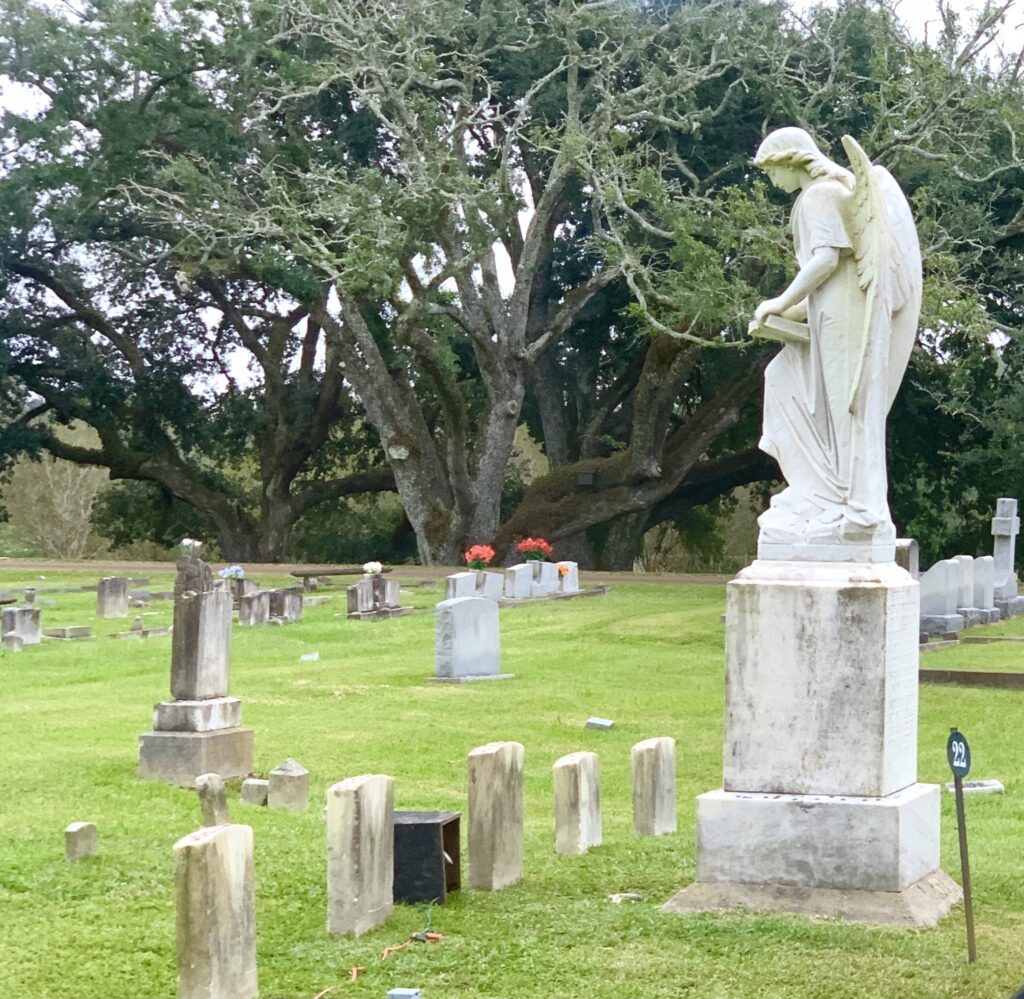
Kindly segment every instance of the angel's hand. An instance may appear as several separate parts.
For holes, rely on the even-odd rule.
[[[801,322],[806,322],[808,315],[808,300],[805,298],[793,306],[785,310],[782,314],[783,318]]]
[[[779,298],[773,298],[762,301],[755,310],[754,317],[755,321],[762,322],[768,315],[775,314],[780,314],[784,306],[784,302]]]

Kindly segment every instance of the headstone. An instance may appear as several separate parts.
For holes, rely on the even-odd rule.
[[[961,566],[954,560],[942,560],[920,575],[920,632],[930,635],[938,635],[962,631],[965,623],[962,615],[957,612]]]
[[[195,783],[200,800],[203,826],[214,826],[231,824],[227,804],[225,788],[222,778],[216,772],[198,776]]]
[[[139,773],[142,778],[164,780],[184,786],[193,786],[200,775],[214,773],[224,778],[245,776],[252,770],[253,732],[241,727],[241,703],[228,695],[232,599],[227,589],[215,589],[210,568],[195,557],[182,557],[177,564],[171,662],[171,701],[162,702],[154,707],[154,731],[140,736]],[[194,590],[193,586],[206,586],[205,590]]]
[[[279,619],[287,623],[294,623],[300,621],[302,617],[302,589],[298,587],[291,587],[268,591],[270,600],[270,617]]]
[[[533,572],[533,581],[531,587],[530,595],[534,597],[548,596],[558,591],[560,587],[560,581],[556,564],[544,561],[532,561],[531,565]]]
[[[994,779],[984,779],[982,780],[966,780],[962,782],[962,789],[964,793],[985,794],[1002,794],[1005,790],[1004,786],[1001,781]],[[945,786],[947,791],[951,792],[955,792],[955,782],[948,782]]]
[[[261,806],[267,805],[269,784],[267,779],[248,778],[242,782],[240,799],[243,803]]]
[[[1015,550],[1016,538],[1020,530],[1020,522],[1017,512],[1017,500],[1013,498],[998,498],[996,512],[991,524],[991,532],[993,536],[994,578],[994,603],[1005,619],[1024,613],[1024,598],[1018,597],[1018,583],[1015,571]]]
[[[519,599],[529,597],[533,586],[533,566],[527,562],[506,568],[505,573],[505,583],[504,594],[506,599]]]
[[[101,579],[97,587],[97,616],[101,618],[119,618],[128,616],[128,577],[106,577]]]
[[[598,756],[591,752],[575,752],[562,757],[553,766],[556,837],[555,849],[558,853],[574,855],[586,853],[590,847],[600,845],[602,838]]]
[[[289,757],[269,773],[268,797],[267,802],[269,808],[280,808],[295,812],[303,811],[308,807],[309,791],[309,771]]]
[[[98,836],[96,824],[90,822],[79,821],[69,824],[65,829],[65,849],[67,861],[75,862],[84,858],[96,856],[98,851]]]
[[[439,602],[436,607],[436,679],[450,681],[501,677],[500,665],[499,617],[498,606],[492,601],[475,597],[463,597]]]
[[[676,832],[677,827],[676,804],[676,741],[669,737],[658,737],[642,741],[634,745],[631,752],[632,768],[633,827],[636,834],[643,836],[657,836]]]
[[[382,593],[382,606],[387,609],[392,610],[400,608],[401,599],[400,584],[398,580],[385,577],[383,580]]]
[[[570,561],[563,561],[558,563],[556,567],[559,578],[559,591],[563,593],[575,593],[580,592],[578,563]]]
[[[247,627],[265,625],[270,617],[270,593],[265,591],[243,594],[238,599],[239,625]]]
[[[959,585],[956,611],[964,617],[965,627],[969,627],[981,623],[982,616],[980,608],[976,608],[973,603],[974,597],[974,557],[967,555],[956,555],[953,560],[959,563],[960,569]]]
[[[0,613],[0,634],[5,635],[13,634],[20,639],[23,645],[36,645],[42,642],[41,615],[41,609],[34,607],[4,607]]]
[[[357,583],[347,587],[347,598],[348,614],[352,616],[372,613],[374,609],[373,600],[373,591],[372,582],[369,577],[362,577]]]
[[[896,539],[896,563],[910,574],[915,579],[919,578],[919,545],[915,539]]]
[[[417,988],[396,987],[389,990],[386,999],[421,999],[421,990]]]
[[[984,556],[974,559],[974,591],[973,606],[977,609],[980,616],[980,623],[987,624],[998,622],[1001,618],[1001,612],[994,606],[994,556]]]
[[[255,999],[257,992],[255,913],[255,888],[252,829],[246,825],[222,825],[203,827],[180,840],[174,845],[177,923],[178,999]]]
[[[24,601],[25,605],[31,605],[35,602],[36,588],[25,588],[24,593]]]
[[[394,780],[386,775],[364,775],[337,782],[327,791],[327,933],[360,935],[382,924],[393,910],[394,836]]]
[[[476,596],[478,596],[498,602],[504,597],[505,578],[503,573],[484,570],[478,574]]]
[[[524,791],[523,779],[524,747],[518,742],[495,742],[472,750],[468,755],[468,828],[469,882],[472,887],[490,890],[499,890],[517,882],[523,877]]]
[[[594,716],[587,719],[584,727],[587,729],[602,731],[610,731],[614,726],[614,721],[610,719]]]
[[[447,576],[445,580],[445,599],[448,600],[461,597],[472,597],[477,595],[476,576],[476,571],[463,571]]]

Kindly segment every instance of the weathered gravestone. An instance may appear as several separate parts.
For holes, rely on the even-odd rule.
[[[267,806],[269,787],[268,779],[247,778],[242,784],[240,795],[240,800],[244,803],[262,806]]]
[[[677,827],[676,802],[676,741],[669,737],[656,737],[635,744],[632,748],[632,772],[633,826],[635,834],[645,836],[658,836],[675,832]]]
[[[64,829],[66,858],[70,862],[76,862],[83,858],[96,856],[98,851],[98,835],[96,826],[93,822],[78,821],[70,824]]]
[[[509,678],[511,674],[501,674],[500,667],[499,612],[496,602],[479,597],[462,597],[439,602],[436,608],[436,675],[430,679],[442,682],[458,682]]]
[[[154,707],[154,731],[140,736],[139,775],[146,779],[159,779],[190,787],[200,774],[215,773],[225,777],[246,776],[253,768],[253,730],[241,728],[241,701],[228,695],[232,602],[230,591],[215,587],[209,567],[196,557],[184,556],[177,562],[170,689],[174,700],[161,702]]]
[[[996,512],[991,524],[991,530],[994,540],[993,550],[994,564],[994,603],[1005,619],[1024,613],[1024,597],[1018,596],[1018,583],[1015,571],[1015,550],[1016,538],[1020,530],[1020,521],[1017,515],[1017,500],[1013,498],[998,498]]]
[[[397,579],[391,579],[381,573],[365,574],[357,583],[347,587],[347,605],[349,618],[365,620],[403,616],[412,612],[413,608],[400,606],[401,594],[400,585]]]
[[[267,805],[271,808],[279,808],[295,812],[303,811],[308,807],[309,795],[309,771],[293,759],[288,758],[271,771],[269,775]]]
[[[982,622],[983,615],[980,608],[974,606],[974,557],[967,555],[956,555],[953,560],[960,564],[960,572],[956,611],[964,617],[965,627],[971,627]]]
[[[238,598],[238,618],[240,626],[256,626],[265,625],[270,617],[270,593],[265,591],[244,594]]]
[[[101,579],[97,587],[97,616],[101,618],[118,618],[128,616],[129,609],[128,582],[127,577],[106,577]]]
[[[495,742],[475,749],[468,754],[468,827],[469,882],[472,887],[498,891],[521,880],[523,865],[524,806],[523,764],[525,747],[516,742]]]
[[[895,562],[915,579],[920,577],[919,563],[919,545],[915,539],[896,539]]]
[[[960,563],[953,560],[942,560],[920,575],[920,615],[919,628],[923,634],[938,635],[961,632],[965,625],[964,616],[957,611],[960,589],[959,583],[961,571]]]
[[[553,766],[553,777],[556,831],[556,853],[575,855],[586,853],[590,847],[600,845],[602,841],[602,827],[600,797],[599,759],[595,753],[582,751],[562,756]]]
[[[286,623],[295,623],[302,619],[303,603],[302,589],[298,587],[291,587],[269,591],[269,617]]]
[[[41,610],[34,607],[4,607],[0,613],[0,632],[3,636],[12,635],[19,639],[23,645],[36,645],[42,642],[41,618]]]
[[[204,827],[182,838],[174,845],[177,939],[178,999],[255,999],[258,993],[256,959],[255,908],[255,887],[252,828],[244,825],[220,824]]]
[[[504,595],[506,599],[521,599],[531,596],[533,581],[533,566],[527,562],[509,567],[505,571],[505,584]]]
[[[394,842],[394,780],[386,775],[362,775],[336,783],[327,791],[327,888],[328,908],[327,929],[330,934],[350,934],[358,936],[378,926],[386,920],[393,910]]]

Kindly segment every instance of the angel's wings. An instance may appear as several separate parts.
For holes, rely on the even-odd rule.
[[[909,205],[899,185],[884,167],[872,165],[862,147],[849,135],[842,139],[855,179],[854,191],[844,202],[844,216],[853,246],[860,288],[865,294],[864,325],[861,351],[851,388],[849,408],[853,413],[859,400],[866,361],[881,335],[888,338],[887,401],[890,406],[900,384],[915,341],[922,286],[920,248]]]

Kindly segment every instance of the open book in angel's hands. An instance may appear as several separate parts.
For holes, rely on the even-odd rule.
[[[748,329],[749,335],[757,338],[771,340],[783,343],[808,344],[810,340],[809,324],[788,319],[778,315],[769,314],[762,320],[751,320]]]

